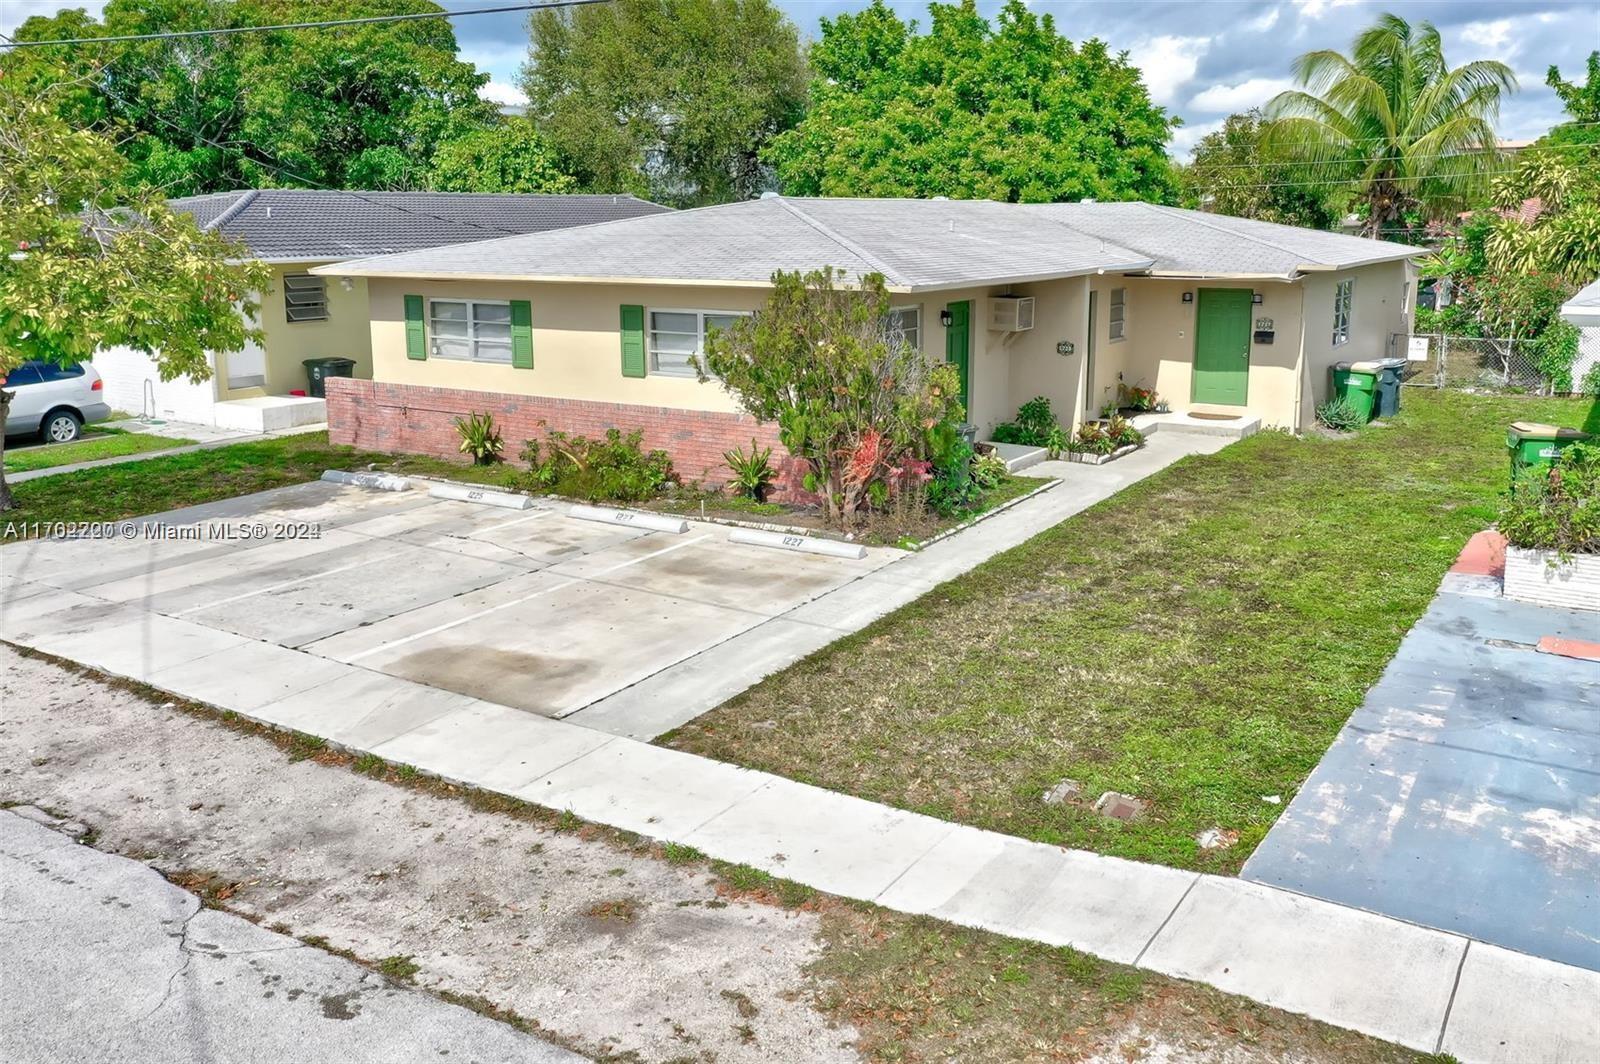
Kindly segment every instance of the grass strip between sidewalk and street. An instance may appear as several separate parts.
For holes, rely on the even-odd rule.
[[[195,442],[191,439],[130,432],[120,430],[89,428],[80,440],[68,443],[6,448],[4,466],[6,473],[13,474],[66,465],[186,446]]]
[[[669,746],[939,817],[1049,843],[1190,869],[1235,873],[1287,804],[1423,611],[1467,538],[1491,523],[1507,480],[1506,425],[1517,419],[1583,425],[1589,402],[1406,391],[1402,415],[1344,438],[1264,432],[1211,455],[1186,458],[805,659],[659,740]],[[1091,807],[1107,790],[1136,796],[1149,805],[1136,821],[1111,820]],[[1043,793],[1067,778],[1081,785],[1075,799],[1047,805]],[[1212,827],[1237,840],[1223,849],[1203,849],[1196,836]]]

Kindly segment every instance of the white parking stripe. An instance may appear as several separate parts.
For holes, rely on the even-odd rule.
[[[535,598],[562,590],[592,577],[570,579],[512,600],[485,608],[477,612],[408,636],[385,642],[344,659],[350,663],[454,628],[489,615],[527,602]],[[712,534],[708,533],[617,564],[592,575],[596,577],[604,576],[673,551],[679,550],[710,538]]]
[[[335,574],[389,559],[378,558],[356,562],[309,574],[287,581],[235,595],[211,602],[187,608],[169,616],[178,617],[228,604],[251,597],[311,582]]]
[[[479,529],[470,534],[473,537],[477,537],[528,521],[548,516],[552,511],[544,510]]]

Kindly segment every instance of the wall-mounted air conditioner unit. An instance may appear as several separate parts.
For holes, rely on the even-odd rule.
[[[1034,326],[1035,297],[993,297],[989,301],[990,318],[989,327],[992,331],[1017,332],[1031,330]]]

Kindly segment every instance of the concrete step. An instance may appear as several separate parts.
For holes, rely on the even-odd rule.
[[[1048,457],[1048,451],[1043,447],[987,441],[982,441],[993,449],[1006,463],[1007,472],[1014,473],[1045,461]]]
[[[254,433],[273,432],[322,423],[327,420],[325,399],[300,396],[264,396],[220,402],[213,407],[215,424],[219,427]]]
[[[1229,420],[1217,420],[1197,416],[1189,412],[1169,412],[1165,413],[1148,413],[1135,415],[1131,420],[1138,429],[1148,435],[1158,431],[1167,431],[1235,438],[1242,438],[1252,435],[1260,430],[1262,422],[1261,415],[1247,412]]]

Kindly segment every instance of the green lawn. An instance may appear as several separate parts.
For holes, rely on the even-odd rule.
[[[327,468],[354,468],[369,462],[387,463],[389,456],[359,452],[347,447],[330,445],[324,432],[240,444],[38,478],[12,487],[17,509],[4,515],[7,521],[17,523],[111,521],[222,499],[315,479]]]
[[[1210,456],[1187,458],[784,671],[661,740],[668,745],[938,816],[1026,837],[1187,868],[1233,872],[1264,835],[1423,610],[1467,537],[1491,523],[1506,478],[1505,425],[1527,417],[1580,426],[1591,406],[1579,401],[1478,397],[1407,390],[1403,416],[1345,440],[1261,434]],[[1134,794],[1152,803],[1144,819],[1126,824],[1096,815],[1087,805],[1107,789]],[[1046,806],[1041,793],[1065,777],[1083,783],[1084,804]],[[1240,832],[1239,843],[1224,851],[1200,851],[1194,836],[1211,826]]]
[[[17,473],[75,463],[166,449],[191,444],[194,440],[111,429],[91,428],[85,430],[84,437],[74,443],[38,445],[16,450],[8,446],[5,453],[4,468],[7,473]]]

